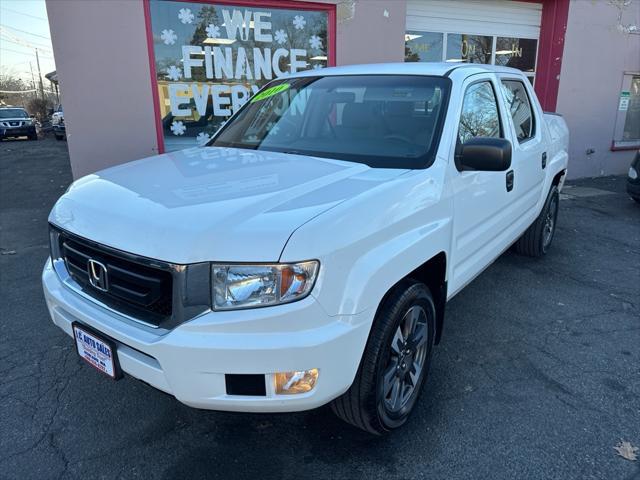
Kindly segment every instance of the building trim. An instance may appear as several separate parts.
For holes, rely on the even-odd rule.
[[[175,0],[190,3],[208,3],[216,5],[233,5],[257,8],[263,7],[267,8],[324,11],[328,14],[328,45],[327,66],[336,66],[336,39],[337,35],[336,16],[336,5],[332,4],[308,2],[299,0],[183,0]],[[158,153],[165,153],[164,139],[160,109],[160,102],[158,94],[157,74],[155,66],[155,59],[152,28],[151,23],[150,0],[143,0],[145,24],[149,59],[149,67],[153,97],[153,105],[155,118]]]
[[[158,93],[157,74],[155,64],[155,58],[153,42],[153,34],[151,26],[151,17],[149,0],[143,0],[146,35],[147,39],[147,47],[149,62],[149,68],[153,101],[154,117],[156,129],[157,150],[159,154],[164,153],[164,140],[161,115],[160,114],[160,101]]]
[[[566,30],[568,21],[570,0],[539,0],[543,5],[538,53],[538,61],[536,69],[535,91],[544,110],[551,111],[556,110]]]

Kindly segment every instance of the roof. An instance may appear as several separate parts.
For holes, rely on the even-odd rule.
[[[58,82],[58,80],[57,71],[55,70],[46,74],[45,73],[45,78],[46,78],[53,83],[57,84]]]
[[[452,70],[456,70],[463,69],[471,74],[490,72],[493,73],[523,73],[519,70],[508,67],[481,64],[461,63],[432,62],[406,62],[401,63],[385,63],[350,65],[344,66],[323,68],[319,70],[307,70],[289,75],[292,77],[301,77],[323,75],[361,75],[366,74],[373,75],[377,74],[414,75],[424,75],[443,76]]]

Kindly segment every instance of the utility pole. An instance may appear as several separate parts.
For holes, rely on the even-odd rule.
[[[45,99],[44,92],[42,77],[40,67],[38,52],[38,51],[37,47],[35,50],[36,56],[38,73],[39,77],[39,85],[41,96],[43,100]]]
[[[32,80],[32,88],[34,89],[35,97],[37,98],[38,95],[37,94],[36,84],[33,72],[32,63],[31,61],[29,62],[31,74]]]

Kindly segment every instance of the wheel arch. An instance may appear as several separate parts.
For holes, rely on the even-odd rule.
[[[399,280],[386,291],[378,305],[376,311],[376,316],[390,295],[400,283],[406,280],[414,280],[425,284],[429,289],[433,297],[436,310],[436,334],[435,343],[438,344],[441,340],[444,323],[444,319],[447,294],[447,286],[446,273],[447,259],[445,251],[441,251]]]
[[[561,182],[566,174],[566,169],[562,169],[554,176],[552,182],[552,186],[558,186],[560,189]]]

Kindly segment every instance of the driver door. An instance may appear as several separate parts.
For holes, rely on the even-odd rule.
[[[509,246],[510,237],[508,231],[512,221],[513,189],[515,172],[511,168],[505,172],[487,171],[461,171],[454,157],[451,162],[457,165],[452,182],[454,203],[453,227],[452,264],[450,283],[452,295],[460,290],[488,265],[505,249]],[[465,81],[463,102],[459,116],[457,139],[458,147],[472,138],[479,137],[491,137],[511,139],[510,134],[504,127],[504,112],[499,93],[499,86],[492,75],[476,75]],[[456,148],[455,156],[460,148]]]

